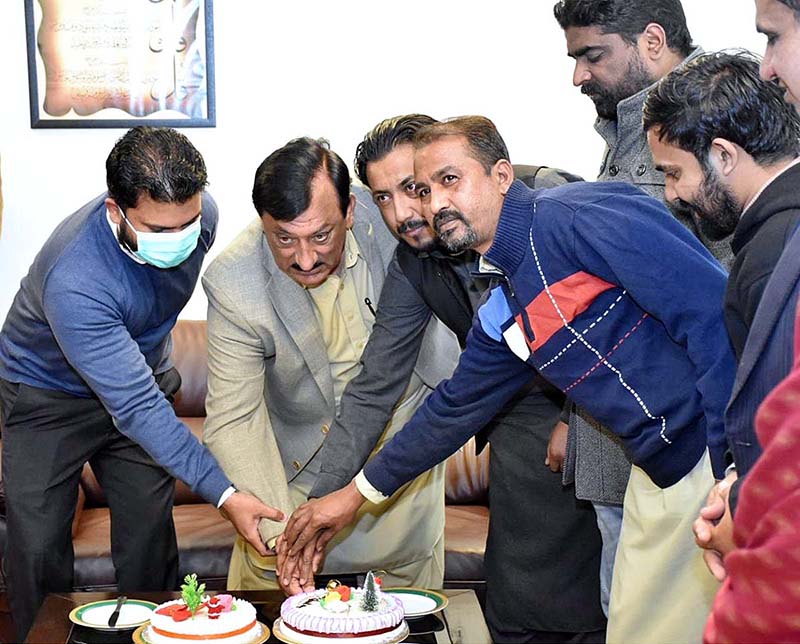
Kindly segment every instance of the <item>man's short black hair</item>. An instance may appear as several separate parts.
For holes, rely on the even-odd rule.
[[[270,154],[261,164],[256,171],[252,195],[254,205],[259,215],[269,214],[272,218],[281,221],[291,221],[308,209],[311,201],[311,183],[319,172],[325,171],[335,187],[343,217],[346,216],[350,197],[350,176],[346,165],[340,157],[330,149],[327,140],[304,137],[291,140],[287,144]]]
[[[359,179],[365,186],[370,187],[367,176],[366,169],[368,163],[378,161],[399,145],[412,142],[417,132],[423,127],[438,122],[430,116],[419,114],[408,114],[383,120],[368,132],[357,148],[355,158],[355,170]]]
[[[658,23],[665,31],[668,48],[686,57],[691,53],[694,47],[680,0],[560,0],[554,7],[554,16],[563,30],[573,27],[599,27],[604,34],[617,34],[626,42],[634,45],[649,23]]]
[[[668,74],[648,93],[644,108],[644,126],[646,130],[658,128],[659,139],[692,153],[704,168],[708,167],[707,157],[713,140],[719,137],[737,144],[759,164],[766,165],[800,154],[800,117],[792,106],[785,102],[782,89],[775,84],[761,79],[759,75],[759,58],[746,51],[707,53]]]
[[[507,147],[493,122],[484,116],[461,116],[434,123],[420,129],[414,137],[414,145],[416,149],[426,146],[442,138],[449,136],[461,136],[466,139],[472,155],[483,167],[487,174],[491,173],[493,167],[500,159],[509,160],[509,155]]]
[[[207,171],[202,156],[185,136],[172,128],[159,128],[139,126],[130,130],[117,141],[106,161],[106,180],[109,195],[123,211],[137,206],[140,196],[145,193],[155,202],[181,204],[203,190],[207,183]]]

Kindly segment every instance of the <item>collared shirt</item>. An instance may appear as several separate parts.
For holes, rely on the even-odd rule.
[[[342,260],[338,269],[318,286],[307,290],[320,326],[327,351],[333,383],[337,412],[341,395],[349,381],[359,372],[361,355],[369,337],[373,321],[366,299],[374,302],[373,287],[367,263],[361,254],[354,235],[348,230]]]

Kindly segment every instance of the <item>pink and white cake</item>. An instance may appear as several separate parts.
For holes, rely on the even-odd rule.
[[[257,618],[255,609],[251,603],[227,594],[219,594],[211,597],[203,595],[204,585],[197,587],[195,574],[186,578],[187,584],[182,586],[182,598],[161,604],[155,609],[143,634],[143,638],[150,644],[196,644],[201,641],[216,644],[251,644],[262,639],[263,629]]]
[[[294,640],[308,644],[328,644],[332,639],[347,638],[360,644],[376,644],[401,641],[408,632],[408,628],[404,621],[403,605],[396,597],[381,592],[379,584],[370,581],[371,573],[369,573],[364,588],[353,589],[340,585],[329,585],[328,589],[322,589],[289,597],[282,605],[280,622],[276,631]]]

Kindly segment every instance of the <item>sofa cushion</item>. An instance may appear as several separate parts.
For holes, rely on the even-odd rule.
[[[176,506],[173,513],[180,556],[179,567],[181,579],[187,574],[198,571],[209,588],[224,588],[232,548],[236,533],[232,525],[221,517],[218,510],[209,504]],[[116,584],[110,552],[110,516],[107,508],[89,508],[83,510],[79,527],[74,539],[75,563],[75,577],[74,586],[76,590],[111,589]]]
[[[485,579],[484,566],[484,551],[488,532],[489,512],[487,506],[471,505],[447,505],[446,510],[445,537],[445,580],[449,582],[458,581],[481,581]]]

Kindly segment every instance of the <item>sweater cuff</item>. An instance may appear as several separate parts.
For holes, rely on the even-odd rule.
[[[389,498],[374,487],[372,485],[367,479],[362,469],[355,477],[355,484],[360,494],[373,504],[380,504]]]

